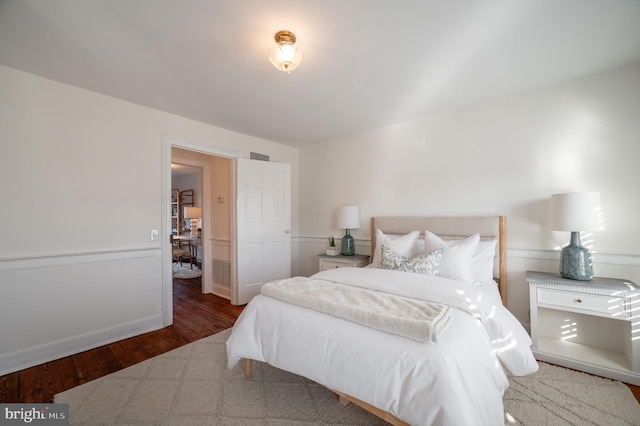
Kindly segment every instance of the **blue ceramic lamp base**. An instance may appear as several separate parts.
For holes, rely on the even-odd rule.
[[[350,234],[350,230],[346,228],[346,233],[344,237],[342,238],[341,243],[341,254],[345,256],[350,256],[355,255],[355,250],[354,239]]]
[[[570,244],[561,250],[560,267],[560,274],[563,278],[575,280],[587,281],[593,279],[593,268],[591,254],[589,250],[581,245],[580,240],[579,232],[571,232],[571,239]]]

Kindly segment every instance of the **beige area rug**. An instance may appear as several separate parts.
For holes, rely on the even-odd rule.
[[[346,407],[339,404],[335,395],[323,387],[308,380],[261,363],[254,363],[252,380],[246,381],[241,365],[231,370],[227,370],[225,341],[231,331],[227,330],[56,395],[55,403],[70,403],[70,424],[139,425],[145,424],[186,426],[193,425],[219,425],[223,426],[250,425],[270,426],[355,425],[382,425],[386,423],[352,404]],[[505,396],[506,425],[607,425],[640,425],[640,407],[627,387],[620,383],[541,363],[541,371],[525,378],[511,378],[511,385]]]
[[[623,383],[539,362],[540,370],[533,375],[522,377],[509,377],[510,385],[504,397],[506,424],[524,425],[563,426],[567,425],[640,426],[640,406],[628,387]]]

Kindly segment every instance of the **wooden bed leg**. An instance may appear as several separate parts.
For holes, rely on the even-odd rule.
[[[339,402],[342,406],[346,406],[350,404],[350,401],[341,394],[338,393],[339,401]]]
[[[252,373],[252,360],[250,359],[246,359],[244,360],[244,364],[245,376],[248,381],[251,377]]]

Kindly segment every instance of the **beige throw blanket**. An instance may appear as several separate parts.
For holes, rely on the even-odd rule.
[[[289,303],[304,307],[390,333],[399,335],[422,342],[434,342],[445,330],[450,320],[450,308],[439,304],[341,284],[329,281],[300,277],[295,277],[262,285],[261,293],[265,295]]]

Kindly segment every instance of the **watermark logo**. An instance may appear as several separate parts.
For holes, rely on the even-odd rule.
[[[69,404],[0,404],[0,426],[9,425],[18,425],[57,426],[69,426]]]

